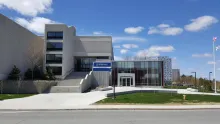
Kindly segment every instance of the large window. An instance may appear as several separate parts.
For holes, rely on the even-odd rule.
[[[62,64],[62,54],[47,54],[46,57],[46,63],[49,64]]]
[[[56,75],[62,75],[62,67],[47,67],[47,70],[52,71],[53,74]]]
[[[63,43],[49,42],[47,42],[47,51],[62,51],[63,47]]]
[[[115,82],[112,82],[117,84],[117,78],[118,73],[134,73],[135,75],[135,85],[138,86],[162,86],[163,84],[163,79],[162,81],[163,75],[163,70],[162,61],[125,61],[117,61],[112,63],[113,68],[112,66],[112,80]]]
[[[53,39],[63,39],[63,32],[47,32],[47,38],[48,40]]]

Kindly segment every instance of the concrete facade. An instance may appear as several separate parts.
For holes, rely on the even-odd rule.
[[[172,69],[172,81],[180,81],[180,69]]]
[[[34,34],[28,30],[5,16],[1,14],[0,15],[0,54],[0,64],[0,80],[6,79],[8,76],[14,65],[15,65],[20,69],[22,74],[29,68],[32,66],[31,62],[37,63],[40,66],[44,65],[42,60],[44,55],[44,50],[43,52],[44,46],[44,40],[40,37]]]
[[[62,74],[55,77],[59,78],[64,79],[65,77],[75,70],[76,57],[79,58],[100,57],[108,57],[108,59],[112,59],[113,58],[112,37],[110,36],[76,36],[76,30],[74,26],[69,27],[64,24],[46,24],[45,29],[45,38],[44,38],[46,42],[45,49],[46,55],[45,55],[44,68],[46,71],[46,67],[61,67],[62,69]],[[62,62],[60,63],[47,63],[47,61],[46,56],[50,54],[56,55],[57,54],[62,55]],[[47,50],[47,43],[62,43],[62,50],[59,51]],[[63,35],[61,39],[48,39],[48,33],[49,33],[53,32],[62,32],[62,36]]]

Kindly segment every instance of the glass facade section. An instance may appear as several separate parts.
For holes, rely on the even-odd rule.
[[[46,57],[46,63],[49,64],[62,64],[62,54],[47,54]]]
[[[116,84],[114,85],[117,85],[118,77],[118,73],[131,73],[135,74],[135,86],[163,86],[163,62],[161,61],[114,61],[112,64],[112,82]]]
[[[53,42],[47,42],[47,51],[62,51],[63,49],[63,43]]]
[[[106,59],[110,58],[106,56],[101,56],[99,57],[76,57],[74,63],[75,61],[75,71],[80,72],[88,72],[92,71],[93,62],[95,62],[97,58],[98,59]]]
[[[54,40],[52,39],[57,40],[55,39],[62,40],[63,38],[63,32],[47,32],[47,40]]]

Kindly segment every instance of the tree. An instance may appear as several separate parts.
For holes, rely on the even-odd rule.
[[[20,77],[20,70],[14,65],[12,70],[9,74],[8,76],[8,80],[18,80]]]
[[[181,75],[181,82],[185,82],[186,75],[182,74],[184,75]]]
[[[42,72],[36,65],[33,70],[33,71],[29,68],[25,73],[25,79],[33,79],[31,80],[35,79],[34,80],[38,79],[42,79]]]
[[[30,73],[31,71],[31,78],[33,81],[35,76],[33,75],[37,74],[33,72],[37,69],[36,68],[40,69],[38,68],[42,68],[43,62],[43,50],[40,46],[40,48],[37,48],[37,45],[39,45],[35,42],[30,42],[29,46],[28,44],[28,49],[25,54],[27,59],[26,58],[27,63],[29,66],[30,67],[29,70],[26,70]],[[28,74],[27,74],[28,76],[30,75]]]

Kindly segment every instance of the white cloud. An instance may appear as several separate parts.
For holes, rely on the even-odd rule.
[[[208,61],[207,65],[208,64],[215,64],[215,62],[213,61]]]
[[[120,45],[116,45],[115,44],[114,48],[118,49],[122,47]]]
[[[121,49],[120,52],[121,54],[125,54],[129,51],[126,49]]]
[[[143,50],[141,50],[137,52],[137,56],[144,57],[159,56],[161,52],[171,52],[175,50],[174,47],[169,45],[170,46],[151,46],[150,48]]]
[[[104,35],[105,33],[101,31],[95,31],[94,30],[93,35]]]
[[[3,6],[3,8],[6,8],[14,10],[23,15],[28,16],[36,16],[41,13],[45,13],[52,12],[52,7],[51,9],[52,1],[53,0],[0,0],[0,6]]]
[[[119,56],[114,56],[114,60],[123,60],[123,58]]]
[[[46,24],[50,24],[59,23],[54,21],[53,21],[49,19],[41,17],[36,17],[32,18],[31,20],[29,20],[22,18],[16,18],[15,21],[22,26],[30,30],[31,31],[35,32],[39,34],[43,34],[44,33],[45,25]]]
[[[199,17],[195,19],[191,19],[191,22],[193,22],[189,24],[184,26],[185,30],[193,32],[195,32],[206,29],[207,28],[213,24],[217,23],[218,21],[219,20],[212,16],[202,16],[200,17]]]
[[[203,57],[212,57],[212,54],[208,53],[203,53],[205,54],[192,54],[192,57],[198,57],[196,58]]]
[[[140,47],[139,46],[135,44],[123,44],[122,46],[127,49],[136,48]]]
[[[160,24],[156,27],[161,28],[169,28],[171,26],[167,24]]]
[[[112,38],[113,42],[117,42],[128,41],[143,42],[148,41],[144,38],[138,37],[124,36],[125,37],[121,36],[123,37],[114,37]]]
[[[144,30],[144,27],[139,26],[137,27],[129,27],[124,29],[124,32],[130,34],[135,34],[139,33]]]
[[[220,68],[217,68],[218,71],[220,71]]]
[[[154,34],[155,34],[168,35],[166,36],[171,35],[172,36],[181,34],[183,31],[183,29],[178,27],[171,27],[170,25],[166,24],[159,24],[158,26],[154,27],[150,27],[148,33],[149,35]]]

